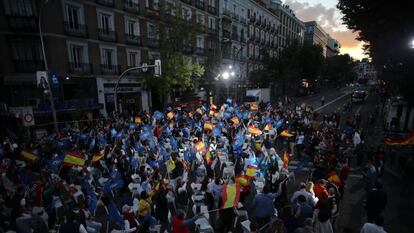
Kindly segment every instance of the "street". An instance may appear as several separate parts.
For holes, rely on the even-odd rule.
[[[359,232],[362,226],[367,220],[363,203],[366,193],[364,189],[363,177],[361,173],[363,167],[357,167],[356,163],[352,163],[350,172],[345,191],[344,197],[340,204],[340,213],[336,223],[337,232],[341,232],[344,227],[350,228],[354,232]],[[404,206],[404,202],[400,199],[399,192],[401,189],[400,177],[396,177],[394,173],[389,173],[386,168],[386,171],[380,180],[383,184],[384,188],[388,195],[388,202],[385,210],[383,214],[385,219],[384,228],[387,232],[398,232],[405,233],[412,232],[412,228],[414,223],[410,221],[409,216],[411,215],[410,206]],[[361,123],[360,127],[363,132],[366,132],[365,137],[366,143],[370,146],[376,146],[382,144],[383,140],[382,127],[382,119],[380,115],[375,117],[375,125],[370,125],[368,121],[369,115],[374,114],[376,104],[378,104],[379,97],[371,93],[363,104],[355,104],[352,109],[352,113],[341,113],[341,125],[347,118],[351,118],[358,113],[361,115]],[[321,114],[328,113],[342,109],[343,104],[350,101],[350,93],[353,91],[348,88],[343,88],[337,92],[329,91],[323,92],[302,101],[308,105],[314,106],[316,111]],[[300,171],[295,173],[295,183],[289,186],[289,193],[293,193],[297,188],[299,183],[307,179],[308,173],[311,166],[310,164]],[[289,170],[291,171],[296,169],[300,161],[294,160],[289,162]],[[320,98],[325,95],[325,105],[321,106]]]

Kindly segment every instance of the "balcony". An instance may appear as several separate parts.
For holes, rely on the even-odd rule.
[[[150,18],[155,18],[160,16],[160,12],[159,12],[160,10],[159,5],[151,5],[148,7],[146,7],[146,16]]]
[[[183,2],[191,5],[191,0],[180,0]]]
[[[114,30],[106,29],[102,28],[98,28],[98,39],[102,40],[103,41],[115,42],[117,40],[116,33]]]
[[[242,17],[239,18],[240,23],[245,24],[247,23],[246,18]]]
[[[261,24],[261,20],[257,20],[256,22],[255,20],[255,24],[258,26],[262,25]]]
[[[142,44],[141,37],[138,35],[137,35],[126,33],[125,36],[125,40],[126,44],[135,45],[140,45]]]
[[[226,9],[225,9],[223,13],[223,19],[226,19],[231,20],[232,16],[232,15],[231,11],[230,11]]]
[[[231,39],[229,38],[231,38],[231,34],[230,31],[223,30],[223,38]]]
[[[232,15],[232,19],[236,21],[239,21],[239,16],[238,15],[233,13]]]
[[[235,41],[239,41],[239,37],[238,34],[234,33],[232,33],[231,38],[231,39]]]
[[[14,31],[29,32],[39,31],[38,30],[38,18],[33,16],[8,16],[8,24],[10,29]]]
[[[101,64],[101,72],[102,74],[111,75],[116,75],[120,74],[120,66],[116,65]]]
[[[131,13],[138,13],[139,11],[139,4],[131,0],[124,0],[124,10]]]
[[[158,48],[159,46],[159,39],[154,37],[148,37],[146,43],[147,41],[147,46],[151,48]]]
[[[252,24],[253,23],[256,21],[256,17],[252,16],[249,18],[249,20]]]
[[[205,10],[205,2],[204,1],[196,0],[195,4],[196,8],[200,9],[201,10]]]
[[[193,53],[193,47],[190,45],[183,45],[182,50],[184,53],[191,54]]]
[[[44,70],[44,62],[41,60],[14,60],[15,68],[17,73],[33,73],[39,70]]]
[[[208,28],[208,33],[212,35],[217,35],[218,34],[218,30],[214,28]]]
[[[246,43],[246,37],[244,36],[240,36],[240,42],[245,43]]]
[[[65,26],[65,33],[68,35],[80,37],[87,37],[87,26],[82,24],[76,24],[72,22],[64,22]]]
[[[215,15],[216,13],[216,7],[209,5],[208,6],[208,12]]]
[[[199,55],[204,55],[205,51],[205,49],[201,47],[196,47],[195,49],[195,53]]]
[[[96,3],[101,5],[110,7],[114,7],[114,0],[95,0]]]
[[[69,69],[69,73],[72,74],[91,74],[93,70],[92,65],[93,64],[87,63],[77,63],[69,62],[68,65]]]
[[[201,32],[205,32],[206,31],[205,28],[206,27],[205,24],[199,23],[197,23],[197,30]]]

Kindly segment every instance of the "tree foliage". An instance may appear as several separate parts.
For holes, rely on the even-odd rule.
[[[204,68],[200,65],[193,61],[191,56],[184,53],[183,50],[183,46],[187,46],[191,47],[195,40],[195,25],[191,22],[185,21],[181,19],[181,12],[178,11],[175,16],[168,14],[169,10],[164,4],[161,7],[161,12],[159,17],[153,21],[156,26],[156,36],[159,41],[160,58],[162,62],[162,76],[158,78],[147,78],[148,83],[151,87],[156,88],[159,93],[169,93],[173,87],[179,87],[185,90],[192,87],[194,78],[202,76],[204,73]]]
[[[356,79],[356,74],[354,70],[355,64],[354,60],[347,54],[325,58],[325,63],[324,63],[322,75],[324,79],[328,80],[328,82],[332,84],[337,85],[352,81]]]

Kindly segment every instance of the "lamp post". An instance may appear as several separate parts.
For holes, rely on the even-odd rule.
[[[235,76],[235,72],[231,69],[233,68],[231,64],[229,67],[228,65],[228,70],[224,71],[221,75],[222,78],[226,81],[227,97],[229,97],[229,89],[230,83],[229,84],[230,80],[228,79]]]
[[[42,52],[44,63],[46,73],[46,77],[49,83],[49,75],[48,70],[49,72],[47,60],[45,52],[44,40],[43,37],[41,21],[42,17],[43,9],[49,1],[50,0],[45,0],[40,7],[39,15],[38,20],[38,26],[41,44]],[[57,116],[54,102],[53,97],[53,95],[50,83],[47,85],[48,91],[47,89],[51,108],[54,126],[55,131],[57,135],[58,133]]]
[[[410,48],[413,49],[414,49],[414,38],[413,38],[410,43]]]

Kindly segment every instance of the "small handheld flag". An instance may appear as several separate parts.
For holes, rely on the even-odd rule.
[[[200,141],[196,143],[195,146],[197,150],[197,152],[202,152],[203,151],[205,146],[203,142],[201,141]]]
[[[230,120],[236,125],[239,125],[240,123],[240,122],[237,116],[233,116]]]
[[[289,134],[288,130],[283,130],[280,134],[280,136],[287,137],[291,137],[294,135],[290,133]]]
[[[100,151],[99,152],[94,154],[92,159],[92,163],[96,163],[97,162],[105,156],[105,151],[104,149]]]
[[[65,157],[63,161],[63,165],[68,166],[84,166],[85,162],[85,158],[79,153],[73,152],[68,152]]]
[[[24,159],[34,162],[32,161],[36,161],[38,159],[38,155],[37,157],[34,153],[27,150],[23,150],[23,152],[22,150],[20,154]]]
[[[252,125],[251,124],[248,128],[248,132],[253,135],[256,136],[260,135],[261,134],[262,134],[261,130],[257,128]]]
[[[204,130],[207,131],[211,131],[214,127],[214,126],[210,121],[206,121],[204,124]]]

